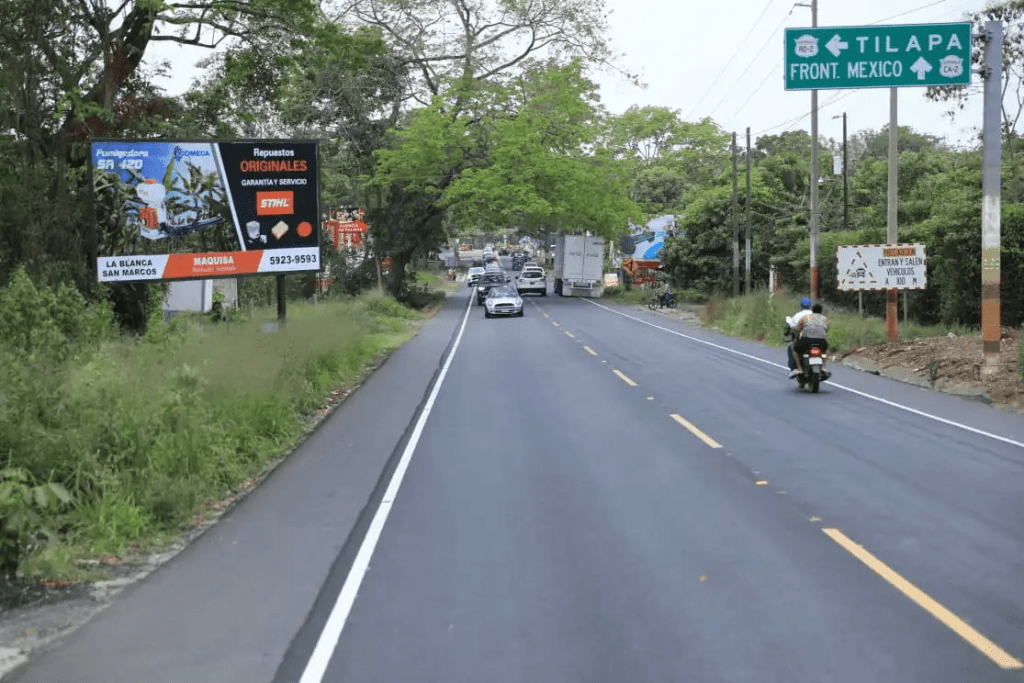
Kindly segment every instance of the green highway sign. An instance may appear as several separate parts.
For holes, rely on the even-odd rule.
[[[785,90],[815,90],[957,85],[969,85],[971,78],[971,23],[946,23],[937,24],[842,27],[793,28],[785,30]]]

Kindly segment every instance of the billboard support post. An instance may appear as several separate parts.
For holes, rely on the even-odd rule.
[[[286,307],[285,284],[285,274],[278,274],[276,277],[277,314],[278,323],[284,324],[286,320]]]

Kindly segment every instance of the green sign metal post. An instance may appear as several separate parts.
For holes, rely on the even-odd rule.
[[[793,28],[785,30],[785,90],[810,90],[941,86],[946,85],[969,85],[971,80],[971,23],[960,23],[846,27]]]

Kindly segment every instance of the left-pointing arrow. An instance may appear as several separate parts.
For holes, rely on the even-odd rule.
[[[835,57],[839,57],[842,51],[843,50],[849,48],[849,43],[841,40],[840,36],[836,33],[829,41],[826,45],[826,47]]]

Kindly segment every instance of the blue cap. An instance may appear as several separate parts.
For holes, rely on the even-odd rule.
[[[809,308],[812,306],[812,302],[810,298],[805,297],[800,301],[800,305],[804,308]]]

